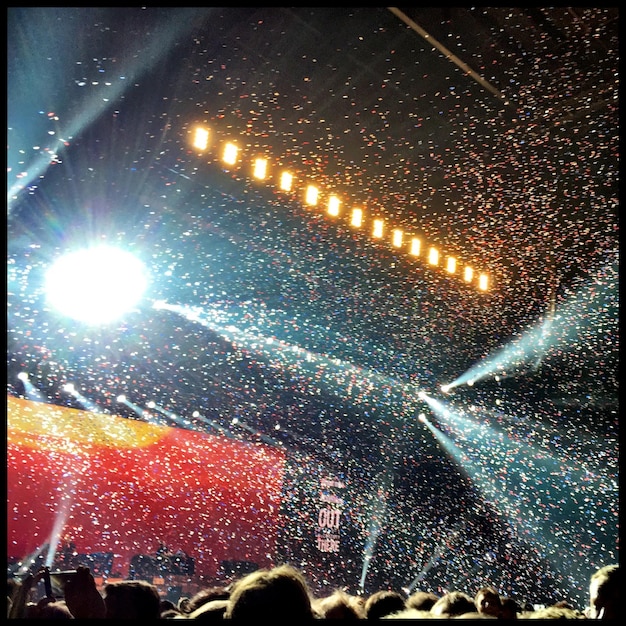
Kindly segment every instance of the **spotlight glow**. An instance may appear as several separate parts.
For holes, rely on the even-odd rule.
[[[617,285],[611,281],[599,288],[594,286],[592,282],[557,308],[554,291],[550,296],[542,319],[514,340],[483,360],[477,363],[451,383],[446,386],[448,390],[465,383],[470,386],[487,377],[493,377],[497,382],[509,376],[524,375],[539,368],[544,361],[550,358],[551,354],[566,354],[580,349],[580,344],[588,331],[589,322],[592,318],[600,329],[604,321],[614,314],[607,304],[617,290]]]
[[[144,266],[138,258],[128,252],[108,246],[100,246],[76,251],[59,258],[48,271],[46,277],[46,290],[48,303],[61,314],[90,325],[100,325],[116,320],[136,306],[142,297],[147,285],[147,278]]]
[[[428,396],[426,401],[440,422],[439,428],[426,424],[443,449],[483,495],[486,501],[493,503],[495,508],[518,534],[529,537],[540,556],[548,561],[565,576],[571,576],[576,566],[555,556],[563,553],[563,543],[567,545],[567,533],[560,518],[560,508],[553,505],[556,500],[568,508],[574,506],[581,495],[579,486],[584,485],[583,494],[591,509],[603,506],[609,492],[617,487],[615,481],[607,479],[605,466],[582,455],[579,461],[572,458],[565,459],[554,445],[556,440],[565,440],[565,433],[545,426],[538,420],[533,438],[526,441],[520,440],[501,427],[502,423],[515,424],[515,409],[510,416],[497,409],[495,416],[498,426],[491,425],[486,418],[494,417],[475,410],[469,415],[460,407],[454,407]]]

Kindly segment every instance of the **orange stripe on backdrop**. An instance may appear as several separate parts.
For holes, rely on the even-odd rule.
[[[252,561],[262,567],[271,565],[276,549],[285,461],[284,452],[263,444],[250,444],[204,433],[154,425],[119,417],[36,403],[9,396],[7,400],[8,557],[22,558],[46,543],[73,542],[79,553],[111,552],[115,553],[113,570],[126,577],[130,560],[134,554],[154,554],[161,541],[173,551],[182,550],[195,559],[197,576],[215,578],[222,560]]]
[[[71,444],[78,445],[86,449],[90,446],[123,448],[147,446],[153,444],[166,433],[168,429],[157,425],[107,415],[103,420],[103,415],[76,409],[34,402],[19,398],[8,396],[7,402],[8,412],[9,441],[22,444],[39,446],[43,437],[49,445],[63,447]]]

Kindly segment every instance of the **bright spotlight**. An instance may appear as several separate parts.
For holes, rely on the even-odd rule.
[[[126,400],[126,396],[123,394],[119,395],[118,395],[116,399],[118,403],[124,403]]]
[[[224,147],[222,159],[224,163],[231,165],[235,165],[237,161],[239,150],[237,146],[233,142],[228,142]]]
[[[362,225],[363,221],[363,210],[359,208],[354,208],[352,212],[351,223],[351,225],[355,227],[359,227]]]
[[[292,186],[293,182],[293,175],[288,172],[282,172],[280,179],[280,189],[284,191],[291,191]]]
[[[254,178],[261,180],[265,179],[267,175],[268,163],[267,159],[262,158],[258,158],[254,160],[253,174]]]
[[[24,387],[24,390],[28,399],[39,402],[45,401],[45,397],[30,381],[28,374],[25,372],[20,372],[17,377],[21,380]]]
[[[381,238],[383,237],[384,229],[384,221],[381,219],[374,219],[373,226],[373,237],[377,238]]]
[[[311,206],[315,206],[318,201],[319,192],[318,188],[310,184],[306,189],[305,201],[307,205]]]
[[[440,390],[441,388],[442,393],[446,394],[449,393],[451,387],[449,386],[451,385],[441,385]]]
[[[194,135],[193,144],[195,148],[199,149],[200,151],[204,151],[207,149],[209,142],[209,131],[204,128],[196,128]]]
[[[328,206],[327,211],[329,215],[335,216],[339,215],[340,206],[341,202],[337,196],[331,196],[328,201]]]
[[[49,269],[46,276],[46,292],[48,303],[61,314],[88,324],[101,324],[114,321],[136,306],[142,297],[147,285],[147,279],[143,263],[130,252],[107,246],[98,246],[72,252],[59,258]]]
[[[420,413],[418,416],[418,421],[422,423],[426,423],[427,421],[426,415],[424,413]]]
[[[63,387],[63,391],[67,392],[67,393],[71,394],[75,392],[75,386],[71,383],[66,383]]]
[[[414,237],[411,240],[410,254],[414,256],[419,256],[420,253],[421,243],[420,239]]]

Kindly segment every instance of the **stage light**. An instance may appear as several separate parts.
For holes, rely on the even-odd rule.
[[[65,392],[70,394],[88,411],[96,413],[100,413],[101,411],[100,407],[95,403],[85,396],[79,392],[73,383],[66,383],[62,388]]]
[[[284,191],[291,191],[293,182],[293,175],[288,172],[282,172],[280,179],[280,189]]]
[[[45,402],[46,400],[45,395],[31,383],[28,374],[25,372],[20,372],[17,377],[22,382],[26,396],[30,400],[41,402]]]
[[[121,394],[117,396],[116,401],[119,403],[125,403],[126,400],[126,396],[123,394]]]
[[[318,200],[319,190],[314,185],[309,185],[306,190],[305,201],[309,206],[313,206],[317,205]]]
[[[110,246],[99,245],[70,252],[58,258],[48,270],[46,274],[46,294],[48,304],[61,314],[89,325],[99,325],[109,323],[118,319],[137,305],[143,296],[148,284],[147,273],[143,263],[132,253]]]
[[[336,216],[339,214],[340,201],[337,196],[332,195],[329,199],[328,204],[328,209],[327,211],[329,215]]]
[[[193,146],[201,152],[209,146],[210,130],[203,128],[196,128],[193,137]],[[239,157],[240,150],[233,141],[224,145],[222,157],[223,162],[231,165],[235,165]],[[267,158],[256,158],[253,164],[252,177],[258,180],[266,180],[269,160]],[[305,191],[305,203],[309,206],[317,206],[321,191],[310,184]],[[280,179],[279,186],[282,191],[291,192],[293,185],[293,176],[287,172],[282,172]],[[340,200],[332,195],[328,203],[327,214],[333,217],[339,216],[340,211]],[[364,216],[362,209],[353,209],[350,224],[354,227],[362,227]],[[404,234],[401,229],[394,229],[392,237],[392,246],[399,248],[403,246]],[[385,228],[383,219],[374,220],[373,233],[374,238],[381,239]],[[412,237],[409,254],[416,257],[420,255],[422,244],[419,238]],[[429,254],[428,261],[430,265],[439,266],[440,252],[432,246]],[[487,291],[490,287],[490,280],[486,274],[480,274],[478,287],[480,291]],[[449,274],[456,274],[457,268],[457,259],[449,256],[446,267]],[[465,266],[463,277],[466,283],[472,283],[474,275],[474,269]]]
[[[419,256],[421,247],[421,243],[420,239],[414,237],[414,238],[411,239],[410,254],[414,256]]]
[[[224,163],[231,165],[236,164],[239,150],[237,146],[233,142],[228,142],[224,147],[223,155],[222,159]]]
[[[372,233],[375,238],[382,238],[384,229],[384,221],[381,219],[374,219],[373,226],[373,233]]]
[[[195,131],[193,141],[193,146],[201,151],[205,151],[207,149],[209,141],[209,131],[204,128],[197,128]]]
[[[265,180],[267,173],[267,159],[261,158],[257,158],[254,163],[253,176],[260,180]]]
[[[195,410],[192,414],[192,418],[199,421],[204,423],[225,435],[225,436],[231,438],[235,435],[230,431],[224,428],[218,424],[214,421],[202,415],[199,411]],[[187,423],[186,419],[184,423]]]

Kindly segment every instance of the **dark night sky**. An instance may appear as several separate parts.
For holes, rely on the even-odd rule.
[[[59,388],[71,380],[104,411],[126,415],[114,399],[122,392],[140,406],[151,400],[187,418],[195,408],[227,428],[234,414],[256,432],[330,463],[393,472],[395,494],[404,504],[427,459],[441,458],[463,467],[471,484],[558,575],[570,581],[567,593],[577,596],[592,568],[617,559],[618,177],[618,11],[611,8],[420,8],[392,10],[382,8],[10,8],[8,12],[8,394],[24,394],[16,373],[26,369],[51,403],[73,403]],[[238,138],[248,154],[265,153],[355,203],[490,274],[494,286],[485,294],[337,221],[192,150],[191,131],[199,123],[213,128],[220,138]],[[99,240],[121,246],[142,258],[152,278],[141,306],[114,324],[93,329],[64,318],[45,306],[43,273],[60,253]],[[409,514],[399,503],[385,549],[392,555],[402,554]],[[483,365],[487,374],[472,387],[462,384],[447,397],[439,388]],[[447,448],[415,419],[423,411],[458,448]],[[417,398],[419,390],[449,407],[447,414]],[[424,503],[444,488],[428,475],[433,492],[419,491]],[[453,508],[443,493],[432,505],[443,513]],[[154,301],[166,301],[171,308],[155,309]]]

